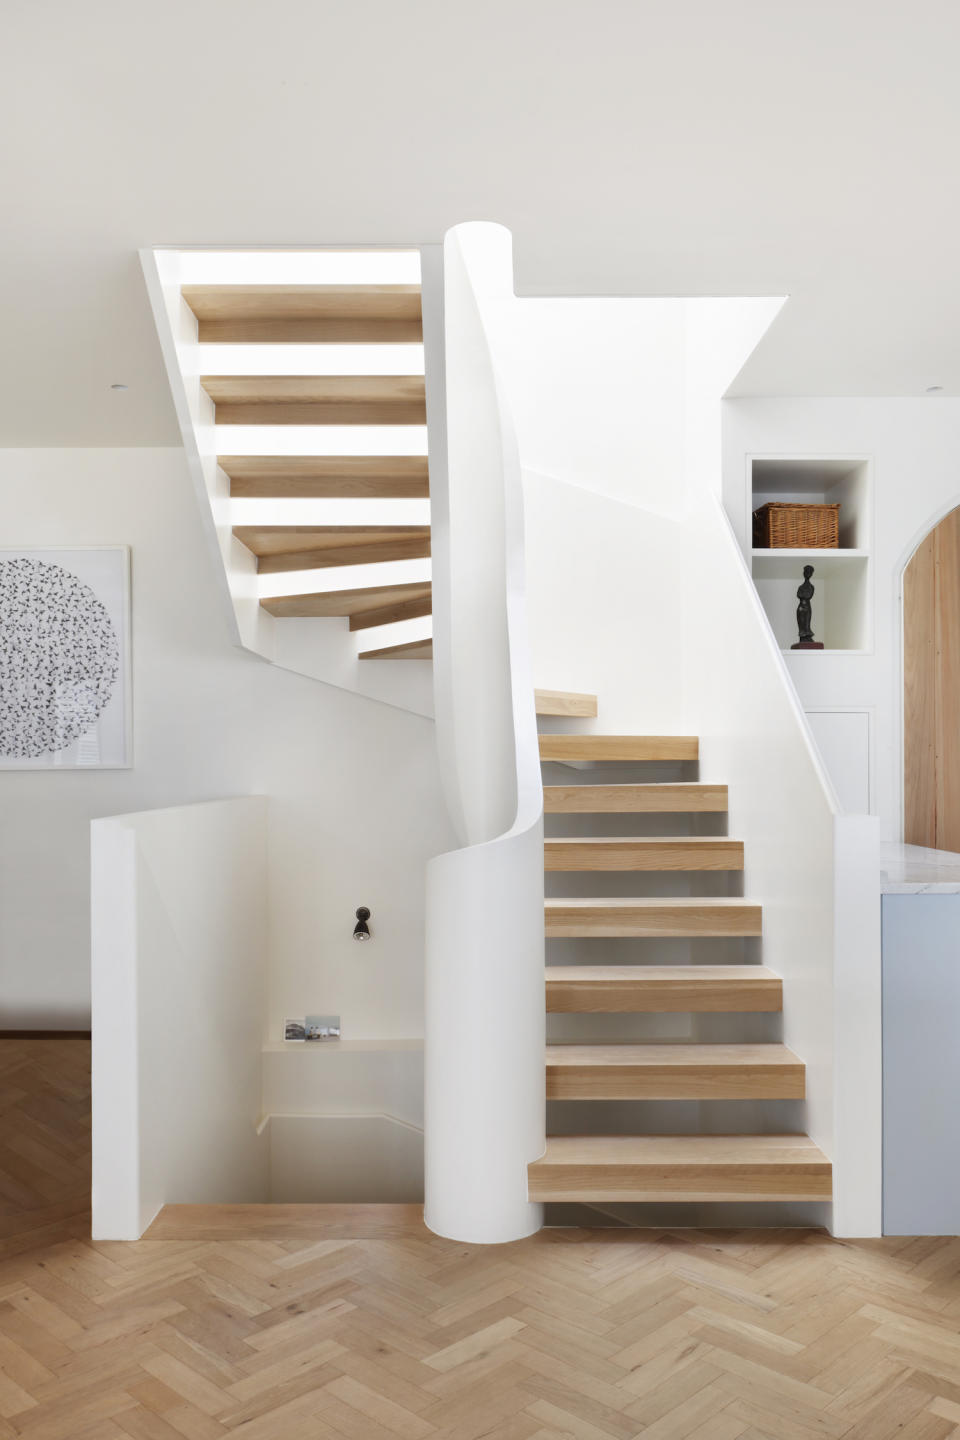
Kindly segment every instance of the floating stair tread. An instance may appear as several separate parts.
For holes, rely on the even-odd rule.
[[[331,343],[368,342],[417,342],[422,339],[421,294],[419,285],[190,285],[182,287],[182,296],[198,320],[198,337],[201,342]]]
[[[426,456],[231,456],[218,456],[218,464],[231,481],[231,496],[237,498],[331,498],[380,499],[425,498],[429,496],[428,461]]]
[[[544,1156],[529,1166],[529,1195],[535,1201],[708,1201],[829,1200],[832,1196],[831,1165],[824,1153],[806,1135],[658,1136],[548,1136]]]
[[[601,897],[597,898],[552,898],[545,901],[545,930],[548,938],[601,936],[616,937],[673,937],[758,936],[762,934],[762,905],[739,897]]]
[[[756,965],[699,965],[679,966],[657,965],[626,965],[622,966],[550,966],[546,968],[546,1006],[548,1013],[707,1013],[774,1012],[782,1010],[782,979],[767,967]]]
[[[803,1069],[803,1062],[782,1043],[689,1043],[684,1040],[659,1043],[579,1043],[549,1044],[546,1048],[547,1067],[616,1068],[724,1069],[771,1068]]]
[[[428,526],[261,526],[242,526],[234,526],[233,534],[258,557],[258,572],[277,573],[295,570],[423,558],[430,555],[430,530]]]
[[[541,734],[539,738],[540,756],[542,761],[697,761],[699,752],[698,737],[680,736],[624,736],[585,734]]]
[[[693,836],[687,837],[548,837],[544,844],[546,871],[727,871],[742,870],[744,865],[744,848],[742,842],[724,837]]]
[[[805,1097],[805,1064],[781,1044],[691,1044],[679,1042],[664,1044],[615,1044],[547,1045],[546,1052],[547,1099],[791,1099]]]
[[[544,805],[546,813],[722,813],[728,809],[728,786],[693,782],[681,783],[660,783],[643,784],[603,784],[544,785]]]
[[[404,603],[408,601],[430,599],[432,592],[430,583],[421,581],[397,585],[366,587],[334,592],[318,592],[260,599],[261,607],[278,618],[312,618],[349,617],[374,611],[388,605]]]
[[[598,713],[598,696],[587,693],[542,689],[535,689],[535,705],[537,716],[568,716],[580,718],[595,718]]]
[[[200,383],[216,405],[216,424],[420,424],[426,424],[425,383],[423,376],[312,376],[241,375],[237,376],[203,376]]]
[[[428,594],[426,596],[384,605],[378,608],[352,613],[349,622],[349,630],[355,631],[427,616],[432,613],[432,597]]]
[[[363,652],[359,655],[360,660],[381,659],[408,660],[432,660],[432,639],[414,641]]]

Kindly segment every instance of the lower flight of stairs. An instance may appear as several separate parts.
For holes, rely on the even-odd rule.
[[[644,964],[642,941],[670,938],[713,939],[762,935],[762,905],[740,897],[665,895],[547,898],[545,905],[546,939],[631,939],[639,942],[634,963],[546,966],[546,1007],[554,1015],[731,1014],[777,1013],[784,1005],[781,978],[762,964]],[[584,1203],[825,1201],[832,1197],[831,1163],[804,1134],[589,1134],[548,1135],[545,1155],[529,1166],[529,1197],[534,1201]],[[804,1062],[780,1043],[669,1043],[548,1043],[546,1075],[548,1101],[664,1101],[803,1100],[805,1093]],[[731,872],[744,870],[743,844],[724,835],[605,835],[600,820],[597,834],[553,835],[545,839],[545,870],[606,876],[643,872]],[[544,787],[546,815],[592,816],[721,814],[727,810],[727,787],[688,780],[595,783],[592,772],[585,781]],[[601,763],[693,765],[699,756],[696,737],[566,734],[540,736],[541,761],[581,766]],[[588,719],[597,715],[596,697],[556,691],[537,691],[537,714]]]

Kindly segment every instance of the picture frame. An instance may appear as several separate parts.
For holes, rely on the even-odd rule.
[[[304,1017],[284,1018],[283,1025],[283,1042],[288,1043],[304,1043],[306,1036]]]
[[[0,629],[5,643],[0,648],[0,770],[125,769],[132,767],[132,703],[130,551],[126,545],[0,548]]]
[[[305,1019],[305,1037],[306,1043],[321,1043],[339,1039],[341,1034],[340,1016],[326,1015],[307,1015]]]

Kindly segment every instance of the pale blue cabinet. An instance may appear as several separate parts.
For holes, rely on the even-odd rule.
[[[883,946],[883,1230],[889,1235],[960,1234],[960,894],[899,893],[882,896]]]

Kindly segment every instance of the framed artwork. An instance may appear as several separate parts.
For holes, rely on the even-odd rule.
[[[307,1043],[341,1038],[340,1016],[320,1015],[307,1015],[305,1019],[305,1039]]]
[[[129,549],[125,547],[73,547],[67,548],[0,550],[0,769],[126,768],[131,764],[130,623]]]

